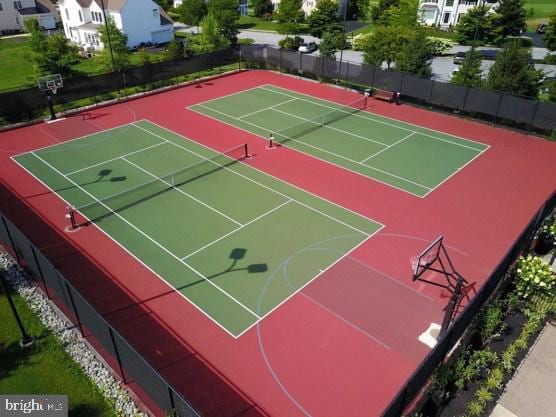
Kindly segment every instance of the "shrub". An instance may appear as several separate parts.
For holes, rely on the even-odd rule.
[[[543,62],[546,64],[556,64],[556,54],[547,54],[544,58]]]
[[[514,40],[518,41],[521,47],[523,47],[528,48],[533,47],[533,42],[531,38],[523,36],[508,36],[503,40],[503,44]]]
[[[481,386],[475,393],[475,397],[480,403],[485,404],[493,399],[494,397],[492,393],[487,387]]]
[[[453,45],[453,41],[444,38],[432,37],[427,37],[427,41],[430,49],[431,54],[436,56],[445,54]]]
[[[490,390],[493,390],[502,388],[502,386],[504,375],[503,370],[498,367],[496,368],[495,368],[490,372],[485,384],[485,387]]]
[[[371,33],[362,33],[364,34],[359,34],[354,37],[352,41],[352,49],[356,51],[363,51],[368,42],[372,39],[373,34]]]
[[[297,50],[299,48],[300,44],[304,42],[303,38],[299,37],[300,36],[290,37],[289,36],[280,40],[278,43],[279,46],[285,49]]]
[[[519,297],[523,299],[530,299],[533,297],[548,298],[555,295],[556,281],[555,277],[551,270],[550,266],[539,257],[529,255],[526,257],[520,257],[515,273],[516,283],[516,290]]]
[[[485,407],[484,404],[479,401],[475,400],[474,400],[470,402],[469,402],[467,410],[468,412],[467,416],[473,417],[482,415],[483,412]]]
[[[480,321],[480,335],[484,345],[494,337],[498,336],[503,329],[503,322],[504,316],[502,307],[500,302],[498,300],[492,304],[481,314]]]

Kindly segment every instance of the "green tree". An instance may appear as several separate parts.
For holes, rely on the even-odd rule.
[[[371,12],[371,18],[374,22],[378,22],[380,19],[383,12],[388,9],[392,6],[398,6],[399,4],[399,0],[379,0],[377,5],[372,7]]]
[[[238,25],[239,13],[238,0],[209,0],[208,7],[210,13],[212,13],[218,27],[221,35],[231,43],[235,45],[237,42],[237,35],[239,32]]]
[[[421,77],[428,78],[433,74],[430,65],[430,60],[432,56],[424,31],[419,30],[415,32],[415,36],[409,37],[409,41],[403,43],[396,57],[396,70]]]
[[[349,0],[348,5],[347,13],[346,15],[348,19],[355,20],[365,20],[370,14],[370,0]]]
[[[473,87],[480,87],[483,83],[481,65],[481,54],[476,50],[471,50],[466,53],[466,55],[460,66],[458,71],[454,72],[450,80],[451,83],[458,85]]]
[[[495,62],[488,73],[487,82],[487,87],[490,89],[515,95],[530,97],[537,97],[541,78],[542,78],[542,71],[536,70],[531,62],[531,54],[529,50],[521,47],[518,41],[509,41],[498,55]]]
[[[399,4],[391,6],[382,13],[378,23],[389,26],[406,27],[416,27],[418,24],[418,8],[419,0],[399,0]]]
[[[338,14],[338,3],[334,0],[318,0],[316,8],[307,19],[307,23],[309,27],[309,32],[311,35],[321,38],[324,32],[335,31],[339,28],[340,32],[342,29],[339,23],[341,19]]]
[[[364,63],[377,66],[381,66],[383,62],[387,63],[388,68],[390,68],[392,63],[395,61],[403,46],[413,34],[413,32],[406,29],[387,26],[379,26],[363,47],[364,55]]]
[[[151,62],[151,58],[149,54],[145,48],[141,48],[137,53],[138,61],[139,65],[142,66],[150,63]]]
[[[548,26],[543,37],[544,42],[547,48],[552,51],[556,51],[556,8],[551,14],[548,21]]]
[[[38,69],[41,74],[46,74],[59,73],[63,75],[70,75],[73,71],[71,67],[79,61],[78,48],[66,39],[63,33],[55,33],[47,38],[46,43],[46,49],[41,53],[35,55],[35,61],[37,64]]]
[[[192,47],[198,53],[205,53],[214,51],[226,47],[229,43],[223,35],[222,36],[221,30],[218,25],[218,22],[211,10],[206,16],[205,16],[201,22],[201,33],[196,39],[198,43]]]
[[[298,34],[300,31],[300,25],[304,19],[304,12],[301,10],[302,0],[281,0],[279,4],[277,13],[276,13],[279,24],[278,32],[287,36],[291,34]]]
[[[106,25],[102,25],[98,30],[100,33],[100,39],[104,46],[100,56],[101,60],[101,65],[108,71],[116,70],[119,71],[128,65],[130,52],[127,46],[127,35],[123,34],[117,27],[112,16],[107,16],[107,20]],[[110,52],[110,45],[111,45],[115,68],[113,68],[112,56]],[[110,36],[110,44],[108,41],[108,33]]]
[[[46,36],[43,32],[37,20],[38,19],[29,19],[24,22],[26,31],[30,33],[29,42],[30,47],[32,51],[38,54],[42,53],[46,48]]]
[[[179,41],[176,39],[172,39],[168,44],[166,51],[167,58],[170,60],[176,60],[184,57],[184,50],[183,43]]]
[[[331,59],[335,59],[335,54],[338,49],[337,44],[336,33],[325,32],[322,36],[322,39],[319,45],[319,52],[322,57]]]
[[[183,0],[182,4],[176,10],[180,17],[180,20],[184,23],[191,26],[198,26],[202,19],[207,13],[207,6],[205,0]]]
[[[273,6],[271,1],[269,0],[253,0],[253,10],[254,16],[259,17],[259,18],[267,14],[269,14],[273,12]]]
[[[499,5],[496,9],[496,14],[494,20],[497,30],[497,34],[500,41],[509,36],[519,36],[526,27],[526,11],[523,5],[523,0],[499,0]]]
[[[69,75],[72,71],[72,66],[79,61],[78,49],[74,45],[70,44],[63,34],[57,33],[49,37],[46,37],[36,19],[28,19],[24,24],[26,29],[30,34],[29,44],[33,53],[32,59],[41,75],[59,73],[63,75]]]
[[[548,97],[550,101],[556,102],[556,81],[552,81],[547,83],[547,89]]]
[[[493,17],[489,7],[483,4],[469,10],[466,14],[462,15],[459,22],[456,27],[456,41],[465,45],[471,45],[476,37],[476,45],[480,45],[489,43],[493,41],[495,36],[495,28],[493,22]]]
[[[172,7],[172,2],[169,0],[154,0],[155,2],[165,10],[167,11],[171,9]]]

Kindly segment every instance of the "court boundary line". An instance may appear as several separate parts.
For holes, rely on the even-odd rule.
[[[474,140],[468,139],[452,134],[439,131],[412,123],[398,120],[391,117],[385,116],[371,112],[367,109],[364,113],[354,115],[372,121],[412,132],[414,131],[406,127],[400,126],[377,119],[373,118],[373,117],[382,118],[407,125],[426,130],[432,133],[438,133],[468,142],[472,142],[487,148],[481,150],[470,147],[463,144],[459,144],[455,142],[451,142],[441,138],[422,132],[415,132],[453,145],[469,148],[479,153],[487,149],[491,146]],[[274,85],[270,83],[260,85],[262,89],[279,94],[290,96],[290,94],[285,93],[282,91],[275,91],[266,87],[269,86],[280,90],[284,90],[310,98],[314,100],[318,100],[333,104],[340,107],[342,104],[333,102],[333,101],[310,95],[286,88]],[[301,98],[301,100],[307,101],[324,107],[333,109],[333,107],[329,106],[306,99]],[[366,117],[362,114],[366,114],[371,117]]]
[[[363,164],[369,160],[377,156],[385,151],[386,151],[409,138],[417,133],[413,132],[408,135],[405,136],[391,145],[386,148],[379,151],[373,154],[361,161],[359,163]]]
[[[272,109],[283,104],[285,104],[296,100],[296,98],[291,98],[293,99],[286,100],[282,102],[278,103],[274,105],[268,106],[262,109],[256,110],[258,111],[251,112],[241,116],[237,116],[238,119],[242,119],[242,118],[251,116],[259,113],[269,109]]]
[[[174,292],[181,296],[191,305],[200,312],[207,318],[223,330],[230,336],[237,339],[237,337],[190,299],[184,294],[180,292],[163,277],[157,272],[140,259],[127,248],[113,237],[106,231],[93,223],[98,232],[99,231],[107,237],[136,261],[164,283]],[[68,201],[42,180],[21,164],[16,160],[14,155],[11,158],[19,167],[25,171],[39,183],[47,189],[51,191],[52,195],[64,202],[68,207],[72,205]],[[18,156],[24,155],[31,152],[27,152],[17,155]],[[84,214],[83,216],[89,220]]]
[[[242,223],[233,219],[224,213],[220,211],[206,203],[200,200],[181,189],[157,176],[146,169],[135,163],[125,158],[127,157],[121,157],[121,161],[122,160],[142,171],[156,180],[160,181],[168,186],[172,189],[179,192],[181,194],[202,205],[234,223],[238,226],[242,226]]]
[[[303,145],[331,155],[338,158],[343,159],[350,162],[382,173],[414,185],[430,192],[432,188],[405,178],[401,177],[378,168],[363,164],[358,161],[334,153],[320,148],[314,145],[283,135],[280,135],[292,141],[299,143]],[[202,104],[197,104],[196,106],[218,113],[219,113],[228,118],[234,118],[232,116],[220,111],[207,107]],[[310,156],[333,164],[344,169],[350,169],[342,166],[299,150],[288,146],[288,148],[298,151]],[[242,119],[241,122],[251,125],[259,129],[265,130],[271,133],[273,132],[268,129],[251,122]],[[360,174],[369,178],[374,179],[373,177],[367,176],[364,174]],[[251,132],[252,133],[262,138],[263,137],[258,134]],[[205,113],[196,112],[203,115]],[[219,120],[214,118],[212,119]]]
[[[157,246],[172,257],[173,257],[196,274],[198,275],[231,299],[236,302],[239,306],[243,307],[246,311],[259,318],[257,314],[253,312],[234,297],[221,288],[190,265],[183,261],[163,245],[143,231],[137,226],[119,214],[120,213],[112,212],[123,221]],[[110,208],[100,201],[89,192],[74,181],[63,174],[57,169],[32,151],[31,152],[35,157],[68,181],[74,184],[79,189],[110,210]]]
[[[304,121],[309,122],[313,124],[319,125],[319,127],[331,129],[363,140],[369,142],[373,142],[387,148],[391,146],[390,145],[368,138],[366,138],[358,134],[354,133],[331,126],[327,124],[322,124],[306,118],[289,113],[285,111],[274,108],[269,109],[264,109],[267,110],[276,111],[286,115],[294,117]],[[349,115],[356,115],[357,112],[353,113],[343,112]],[[280,134],[280,130],[274,133]],[[203,105],[202,105],[204,107],[208,107]]]
[[[108,160],[92,165],[67,173],[63,173],[66,175],[70,176],[80,172],[82,172],[95,167],[102,165],[106,163],[115,161],[122,158],[142,152],[149,149],[163,145],[166,142],[160,142],[160,143],[148,146],[148,147],[137,150]]]
[[[310,154],[304,151],[289,147],[286,145],[282,145],[295,152],[298,152],[308,157],[310,157],[338,168],[360,176],[368,180],[377,182],[384,185],[398,190],[419,198],[424,198],[425,194],[422,196],[413,192],[403,189],[397,186],[369,176],[338,164]],[[222,120],[210,115],[203,113],[192,108],[192,107],[201,105],[196,104],[186,107],[186,109],[201,116],[209,118],[220,123],[222,123],[231,127],[242,131],[254,136],[258,139],[268,140],[257,133],[255,133],[246,129]],[[294,186],[298,188],[300,187]]]
[[[119,128],[127,126],[134,122],[129,122],[109,128],[108,128],[95,132],[85,135],[70,139],[64,140],[60,142],[53,144],[48,145],[27,151],[11,156],[10,158],[16,158],[20,156],[28,154],[32,152],[36,152],[44,150],[61,145],[88,138],[95,135],[102,134],[106,132],[110,132]]]
[[[237,228],[225,234],[190,253],[180,259],[184,260],[200,252],[216,243],[225,238],[233,234],[260,219],[278,210],[293,201],[292,199],[288,199],[275,207],[266,211],[253,219],[249,221]]]
[[[257,181],[227,167],[223,168],[266,189],[284,197],[345,226],[367,237],[317,274],[262,316],[255,314],[248,309],[245,309],[257,318],[252,324],[236,335],[231,332],[193,301],[178,290],[158,273],[141,260],[106,231],[99,226],[93,223],[95,227],[137,261],[174,291],[180,295],[192,305],[233,338],[237,339],[268,316],[325,272],[354,251],[383,229],[386,225],[334,202],[328,200],[262,171],[255,167],[248,166],[248,168],[267,176],[280,183],[298,190],[331,206],[335,206],[356,216],[364,219],[378,226],[377,230],[371,233],[364,232],[349,224],[304,203],[290,197],[283,193]],[[46,188],[51,191],[54,196],[70,206],[69,202],[42,180],[18,162],[15,158],[26,154],[31,154],[36,158],[87,194],[91,195],[72,180],[38,156],[32,150],[10,157],[14,162]],[[192,143],[213,152],[220,152],[203,144],[190,139],[158,124],[146,119],[142,119],[112,128],[110,130],[131,125],[143,130],[154,136],[161,137],[155,133],[136,125],[136,122],[144,121],[169,133]],[[176,256],[134,225],[116,213],[122,220],[175,258]],[[206,157],[166,139],[161,138],[167,142],[193,154],[208,161]],[[201,273],[188,264],[179,260],[182,264],[198,275],[206,279]],[[222,289],[214,284],[214,286],[231,298],[243,308],[245,307]],[[83,139],[82,136],[71,140]],[[62,143],[48,145],[52,147]],[[87,136],[105,132],[101,131]],[[288,201],[281,204],[281,206],[285,205]],[[280,207],[274,207],[272,211]]]

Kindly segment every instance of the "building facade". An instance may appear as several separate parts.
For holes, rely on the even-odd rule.
[[[117,26],[128,38],[128,47],[133,48],[146,43],[156,44],[167,43],[173,38],[173,22],[166,12],[152,0],[104,0],[105,13],[108,19],[112,18]],[[59,0],[59,7],[65,35],[69,40],[87,50],[101,50],[104,46],[100,39],[99,28],[105,24],[101,0]]]
[[[498,4],[497,0],[420,0],[419,9],[419,16],[423,24],[431,26],[439,26],[446,29],[453,27],[459,22],[460,17],[470,9],[482,4],[486,4],[492,8],[496,7]]]
[[[36,19],[43,29],[56,29],[57,14],[55,7],[50,0],[0,0],[0,34],[8,34],[14,32],[22,31],[25,29],[24,24],[25,20],[30,19]]]

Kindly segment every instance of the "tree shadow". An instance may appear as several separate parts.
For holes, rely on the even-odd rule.
[[[100,416],[104,414],[102,409],[103,408],[96,404],[86,403],[82,403],[74,406],[70,405],[68,413],[69,417],[96,417]]]
[[[0,368],[0,380],[12,376],[17,369],[21,366],[27,364],[30,360],[33,354],[37,352],[37,347],[34,345],[28,348],[21,348],[18,341],[16,341],[6,345],[0,342],[0,363],[2,364]]]

